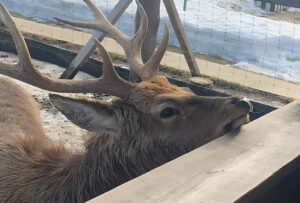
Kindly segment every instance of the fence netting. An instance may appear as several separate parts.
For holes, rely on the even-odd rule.
[[[261,3],[253,0],[174,0],[190,45],[202,74],[244,86],[284,96],[295,98],[299,97],[300,67],[300,14],[300,9],[268,4],[262,8]],[[23,31],[81,45],[85,45],[93,31],[74,29],[68,27],[58,26],[53,16],[75,21],[85,21],[93,19],[92,13],[82,0],[0,0],[19,19],[17,23]],[[161,64],[184,71],[189,70],[172,27],[165,6],[161,3],[161,24],[168,23],[170,30],[170,47]],[[116,25],[121,31],[128,35],[134,35],[136,5],[133,1]],[[93,0],[107,16],[119,0]],[[102,42],[108,50],[119,54],[123,53],[119,45],[108,39]],[[158,43],[163,35],[163,26],[159,26]],[[276,12],[265,11],[271,6],[276,6]]]

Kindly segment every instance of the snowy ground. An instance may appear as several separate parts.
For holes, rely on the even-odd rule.
[[[218,56],[231,61],[235,62],[237,67],[273,76],[279,78],[287,80],[300,82],[300,25],[266,18],[266,13],[259,8],[255,7],[253,0],[191,0],[187,1],[187,12],[183,11],[183,0],[174,0],[184,23],[185,30],[190,41],[193,50],[200,53]],[[54,16],[60,17],[73,20],[87,20],[92,18],[91,13],[81,0],[45,0],[41,1],[33,0],[2,0],[3,3],[11,10],[34,18],[41,21],[52,21]],[[133,34],[134,15],[136,7],[133,3],[127,10],[118,24],[118,27],[127,34]],[[95,3],[107,14],[119,0],[94,0]],[[169,23],[164,6],[162,5],[161,17],[163,22]],[[170,44],[179,46],[173,31],[172,31]]]

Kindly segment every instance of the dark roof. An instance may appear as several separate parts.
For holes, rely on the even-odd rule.
[[[291,7],[300,8],[300,0],[260,0],[264,2],[268,2],[282,5]]]

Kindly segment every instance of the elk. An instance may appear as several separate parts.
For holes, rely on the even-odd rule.
[[[105,93],[117,97],[110,103],[103,103],[94,100],[78,98],[69,98],[54,94],[50,94],[50,99],[54,106],[76,125],[91,132],[89,139],[85,143],[85,152],[70,152],[63,146],[52,141],[45,135],[39,114],[39,110],[35,101],[24,89],[7,79],[0,78],[0,202],[84,202],[173,159],[222,135],[229,129],[235,129],[248,122],[248,114],[253,108],[248,101],[234,97],[205,97],[196,95],[172,84],[164,77],[158,74],[159,64],[166,50],[168,43],[168,31],[167,27],[161,43],[148,62],[143,63],[141,59],[141,48],[147,29],[147,17],[140,3],[136,1],[141,17],[140,27],[134,37],[128,37],[111,25],[101,11],[89,0],[83,0],[94,13],[95,21],[86,23],[80,22],[73,22],[57,19],[58,21],[68,24],[102,31],[115,40],[123,47],[130,67],[142,80],[138,83],[133,83],[120,78],[114,69],[109,55],[99,42],[95,41],[103,61],[103,72],[101,77],[87,80],[77,80],[55,79],[41,74],[33,64],[27,47],[23,37],[13,21],[8,11],[0,4],[0,18],[11,33],[20,60],[15,64],[0,63],[0,73],[43,89],[55,92],[80,93]]]

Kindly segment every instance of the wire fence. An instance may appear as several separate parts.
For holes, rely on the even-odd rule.
[[[298,19],[300,19],[300,10],[293,8],[287,8],[287,10],[280,10],[281,7],[276,7],[279,13],[270,13],[255,5],[255,0],[174,0],[184,27],[187,36],[199,67],[202,74],[232,82],[245,86],[284,96],[295,98],[299,98],[300,66],[300,25]],[[77,0],[1,0],[7,8],[18,16],[17,23],[23,31],[77,44],[83,45],[87,42],[91,35],[85,31],[71,29],[55,25],[54,17],[59,17],[64,19],[85,21],[93,19],[92,13],[82,0]],[[170,47],[161,64],[181,70],[189,71],[184,57],[181,53],[174,30],[170,29]],[[128,35],[134,35],[134,23],[136,8],[136,4],[132,3],[116,24],[121,31]],[[107,16],[118,1],[118,0],[93,0]],[[120,54],[124,53],[119,45],[110,39],[106,39],[103,43],[108,50]],[[166,23],[171,26],[165,7],[162,2],[161,9],[161,24]],[[161,25],[158,36],[160,42],[164,28]]]

